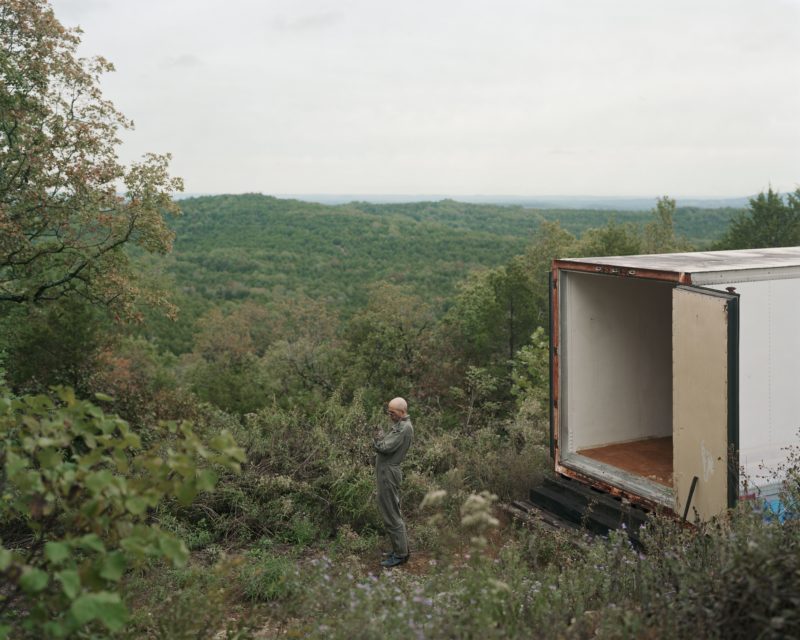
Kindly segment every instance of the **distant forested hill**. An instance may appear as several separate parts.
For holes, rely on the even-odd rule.
[[[500,235],[528,233],[532,223],[537,224],[539,220],[559,221],[563,227],[579,237],[586,229],[602,227],[612,221],[621,224],[628,223],[641,226],[652,220],[651,210],[632,211],[627,209],[618,209],[534,208],[512,205],[468,204],[449,199],[436,202],[402,203],[394,204],[373,204],[362,202],[351,203],[347,206],[379,215],[396,214],[408,216],[418,221],[439,222],[449,227],[486,231]],[[675,215],[675,228],[678,235],[685,237],[700,248],[718,239],[727,228],[733,216],[743,210],[731,207],[717,208],[702,208],[691,206],[678,206]]]
[[[720,238],[728,227],[732,218],[743,210],[729,207],[712,209],[693,207],[684,207],[678,206],[675,213],[674,224],[676,234],[686,238],[699,250],[704,248]],[[612,221],[622,224],[629,223],[640,226],[652,220],[650,211],[623,211],[563,209],[537,209],[537,213],[548,221],[558,220],[565,229],[578,236],[587,229],[601,227]]]
[[[588,228],[604,226],[609,220],[640,225],[650,220],[650,212],[579,210],[537,210],[524,207],[461,203],[451,200],[402,204],[375,204],[359,202],[333,206],[252,194],[189,198],[179,201],[183,214],[172,223],[177,236],[173,253],[165,258],[142,258],[152,271],[171,279],[183,319],[173,328],[154,318],[150,326],[178,351],[187,347],[194,319],[205,310],[226,301],[250,299],[263,302],[299,294],[326,299],[346,314],[364,304],[369,284],[383,281],[406,285],[438,307],[452,295],[458,282],[474,269],[502,265],[529,245],[543,220],[557,221],[577,236]],[[722,235],[736,209],[707,210],[679,208],[675,219],[677,231],[700,246]]]
[[[184,215],[175,221],[176,240],[172,263],[168,267],[183,287],[191,287],[205,296],[229,299],[285,293],[303,293],[313,296],[324,296],[345,307],[364,301],[364,285],[378,280],[408,285],[432,299],[451,294],[454,283],[475,267],[499,265],[525,248],[543,219],[535,211],[459,204],[454,202],[424,203],[412,207],[384,205],[376,207],[364,203],[330,206],[249,194],[191,199],[180,202]]]

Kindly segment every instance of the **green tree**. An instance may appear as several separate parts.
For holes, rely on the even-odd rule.
[[[550,361],[549,342],[543,328],[539,327],[534,331],[528,344],[523,347],[516,353],[513,365],[513,385],[512,392],[519,399],[532,398],[545,405],[549,399],[549,367]]]
[[[485,366],[496,363],[505,351],[505,341],[502,333],[504,326],[497,327],[501,311],[495,293],[493,282],[500,279],[502,275],[492,270],[488,270],[473,272],[461,283],[453,305],[442,320],[443,333],[447,340],[454,345],[453,354],[456,359],[462,362],[462,371],[469,365]]]
[[[664,253],[689,250],[689,244],[683,239],[677,237],[674,228],[674,218],[676,210],[676,201],[668,196],[663,196],[657,200],[656,206],[652,211],[653,220],[644,227],[642,235],[642,252],[647,254]]]
[[[534,327],[539,315],[536,305],[535,283],[528,265],[522,255],[512,259],[507,265],[474,274],[464,282],[446,321],[460,334],[462,350],[468,361],[479,366],[506,365],[520,346],[526,341]]]
[[[302,296],[274,303],[272,310],[276,316],[273,323],[274,339],[259,363],[265,379],[268,394],[277,399],[282,406],[300,404],[307,409],[332,393],[341,384],[341,368],[345,355],[344,342],[340,335],[341,321],[329,303]]]
[[[0,4],[0,303],[43,302],[74,294],[113,308],[116,314],[131,315],[136,298],[159,301],[158,293],[142,290],[133,278],[124,248],[133,242],[147,251],[163,253],[171,249],[172,237],[164,218],[164,212],[177,212],[171,193],[182,188],[182,183],[168,174],[169,156],[148,154],[142,162],[127,168],[118,161],[119,131],[133,126],[100,92],[99,78],[114,67],[102,58],[78,59],[79,29],[64,29],[45,0],[7,0]]]
[[[535,326],[548,327],[550,293],[548,283],[553,259],[580,255],[575,236],[563,228],[559,222],[543,223],[533,243],[529,245],[524,254],[524,259],[532,284],[533,303],[536,310],[535,324],[528,332],[529,336],[532,332]]]
[[[65,385],[73,388],[84,398],[91,388],[91,382],[98,369],[100,354],[111,346],[115,340],[108,330],[108,320],[100,309],[75,298],[64,298],[45,305],[19,305],[8,312],[4,318],[0,318],[0,333],[4,334],[0,344],[5,343],[8,384],[14,389],[38,392],[42,392],[54,385]]]
[[[755,197],[751,198],[748,210],[734,218],[725,236],[714,246],[718,249],[735,249],[781,247],[800,245],[800,188],[787,195],[785,201],[782,195],[770,186],[766,193],[762,192]]]
[[[425,357],[429,352],[433,323],[433,318],[430,308],[418,297],[408,292],[407,288],[387,283],[379,283],[370,289],[369,304],[352,318],[347,327],[346,334],[352,364],[349,373],[349,388],[354,389],[366,385],[376,396],[369,401],[385,400],[394,396],[417,397],[420,390],[418,382],[431,362]]]
[[[269,403],[263,372],[258,359],[263,356],[272,340],[272,316],[266,307],[247,302],[226,312],[219,308],[214,308],[199,321],[194,350],[183,359],[189,368],[188,377],[194,391],[199,397],[227,411],[243,414],[257,410]]]
[[[578,243],[574,236],[562,228],[559,223],[543,223],[534,243],[529,246],[524,255],[515,257],[504,266],[471,274],[462,284],[454,302],[442,322],[443,332],[453,346],[454,357],[461,362],[461,380],[469,366],[487,369],[491,375],[501,380],[498,388],[505,392],[511,389],[511,362],[518,350],[529,341],[531,335],[538,326],[547,326],[549,303],[548,276],[554,258],[576,254]]]
[[[581,236],[577,253],[582,256],[615,256],[639,254],[643,252],[641,239],[637,228],[629,223],[618,224],[613,220],[603,227],[588,229]]]
[[[527,341],[538,320],[538,312],[534,293],[536,286],[530,270],[523,257],[515,257],[503,268],[494,271],[495,277],[491,279],[495,297],[500,310],[500,315],[498,319],[503,327],[502,332],[506,344],[505,359],[509,363],[519,347]]]
[[[450,391],[461,413],[464,417],[463,429],[468,432],[475,429],[476,425],[484,427],[486,423],[502,405],[492,399],[498,390],[498,380],[487,371],[479,367],[469,366],[466,371],[462,387],[452,387]]]

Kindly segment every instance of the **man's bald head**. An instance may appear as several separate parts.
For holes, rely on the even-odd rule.
[[[391,418],[395,421],[397,421],[407,416],[407,412],[408,406],[406,400],[401,397],[397,397],[388,402],[388,411]]]

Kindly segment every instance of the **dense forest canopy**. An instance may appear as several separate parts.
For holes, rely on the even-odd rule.
[[[298,294],[324,300],[347,316],[366,304],[370,285],[382,281],[404,286],[440,311],[449,307],[459,282],[477,269],[499,267],[532,243],[543,221],[555,222],[575,236],[611,225],[620,229],[641,230],[651,221],[652,211],[542,210],[522,207],[462,203],[451,200],[398,204],[374,204],[359,202],[333,206],[276,198],[258,194],[194,197],[179,201],[183,215],[170,222],[176,236],[174,251],[164,258],[141,259],[149,270],[171,278],[182,312],[177,326],[170,326],[151,312],[151,337],[162,331],[161,342],[176,352],[188,349],[189,327],[200,312],[227,301],[255,300],[265,303]],[[698,248],[720,238],[732,217],[742,212],[734,209],[675,208],[674,232]],[[629,252],[636,249],[609,245],[605,251]]]

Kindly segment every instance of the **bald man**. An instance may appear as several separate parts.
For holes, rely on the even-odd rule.
[[[382,566],[390,568],[405,563],[409,557],[409,552],[406,527],[401,515],[400,506],[400,485],[403,477],[400,465],[404,459],[413,439],[413,428],[408,412],[407,403],[402,397],[392,399],[388,404],[387,412],[393,423],[392,429],[386,434],[376,438],[373,445],[376,452],[376,467],[378,506],[392,544],[392,552],[381,562]]]

